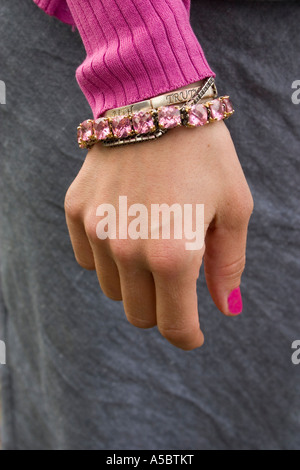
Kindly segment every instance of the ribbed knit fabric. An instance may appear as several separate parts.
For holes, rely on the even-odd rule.
[[[66,0],[32,0],[49,15],[54,16],[58,18],[65,23],[75,25],[75,23],[69,8],[67,4]]]
[[[76,24],[84,43],[87,54],[86,60],[78,67],[76,75],[79,84],[90,104],[95,118],[107,110],[143,100],[178,88],[208,77],[214,75],[207,63],[200,45],[190,25],[190,0],[35,0],[33,1],[47,13],[55,16],[68,23]]]

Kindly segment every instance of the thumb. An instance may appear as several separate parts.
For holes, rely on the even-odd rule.
[[[204,259],[206,282],[212,298],[220,311],[229,316],[235,316],[241,314],[243,309],[243,305],[240,287],[241,283],[241,278],[245,267],[247,234],[249,218],[248,221],[240,222],[239,226],[226,225],[212,228],[208,230],[206,238],[206,249]]]

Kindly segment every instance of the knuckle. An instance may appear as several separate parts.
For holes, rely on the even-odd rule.
[[[248,195],[244,197],[242,207],[240,208],[241,210],[242,218],[246,221],[248,222],[253,212],[254,208],[254,201],[252,195],[249,190]]]
[[[183,332],[177,329],[164,327],[160,327],[159,330],[162,336],[170,342],[175,344],[181,342],[184,336]]]
[[[244,192],[239,198],[236,204],[240,218],[242,222],[246,222],[248,223],[254,209],[254,201],[252,195],[248,186],[247,187]]]
[[[235,281],[240,279],[245,269],[246,261],[246,255],[244,254],[238,259],[233,262],[223,266],[219,268],[218,277],[222,277],[222,278],[226,277],[228,279]]]
[[[160,246],[150,253],[148,253],[147,258],[149,266],[152,272],[163,276],[164,275],[169,276],[177,273],[183,270],[186,266],[190,257],[190,252],[186,251],[183,244],[173,243],[170,242],[162,247]]]
[[[126,313],[128,314],[126,314],[128,322],[132,325],[140,329],[148,329],[152,328],[156,326],[156,321],[154,320],[148,320],[139,318],[131,314]]]
[[[247,199],[248,209],[249,213],[251,216],[253,212],[255,207],[254,200],[253,196],[250,190],[249,188],[249,190]]]
[[[226,225],[233,228],[238,228],[243,226],[248,225],[249,221],[254,209],[254,201],[249,187],[246,181],[237,187],[233,187],[230,192],[226,197],[223,202],[225,221]]]
[[[238,198],[232,206],[230,216],[228,219],[229,224],[234,228],[243,227],[248,224],[253,211],[254,206],[252,197],[250,198]]]
[[[196,336],[196,328],[179,328],[163,326],[159,326],[159,330],[162,336],[172,344],[182,349],[193,349],[188,345],[192,345]]]
[[[80,258],[79,256],[75,255],[76,262],[84,269],[89,271],[93,271],[95,270],[95,266],[94,261],[85,260]]]
[[[96,217],[90,216],[88,216],[85,221],[85,229],[87,236],[89,240],[92,244],[95,244],[99,242],[99,239],[97,233],[97,222]]]
[[[104,288],[102,285],[101,288],[105,296],[111,300],[116,301],[122,301],[122,295],[120,291],[117,291],[111,288],[107,287]]]
[[[81,206],[78,202],[77,193],[74,183],[73,183],[68,190],[65,197],[64,204],[65,211],[68,217],[73,220],[77,220],[81,219],[82,214],[82,210]]]
[[[110,240],[110,247],[113,257],[119,262],[124,265],[129,265],[136,259],[137,253],[137,252],[134,246],[125,239],[125,240],[116,239],[114,240]]]

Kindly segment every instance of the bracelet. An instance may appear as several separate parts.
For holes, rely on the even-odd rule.
[[[216,98],[218,95],[216,86],[213,77],[211,77],[207,80],[203,80],[187,86],[178,89],[155,97],[150,99],[119,108],[111,109],[105,112],[101,117],[111,117],[123,115],[130,115],[143,110],[156,109],[163,106],[167,106],[186,103],[195,98],[196,95],[205,88],[205,90],[202,96],[205,100]]]
[[[182,103],[182,101],[191,105],[196,103],[201,99],[217,97],[217,89],[215,83],[214,78],[210,76],[205,82],[201,81],[194,84],[192,88],[189,86],[183,87],[176,91],[169,94],[160,95],[151,99],[130,105],[125,108],[118,108],[107,111],[102,117],[129,116],[140,111],[144,110],[148,111],[152,109],[158,108],[164,105],[168,106],[171,104]],[[160,129],[144,135],[136,135],[132,136],[132,134],[122,138],[108,138],[103,140],[103,146],[114,146],[145,141],[159,138],[167,132],[167,129]],[[78,127],[78,140],[81,148],[90,148],[94,145],[92,140],[96,140],[96,136],[91,135],[88,139],[90,132],[89,132],[91,120],[87,120]],[[187,100],[190,95],[191,97],[190,101]],[[201,87],[197,89],[198,85]]]
[[[209,79],[194,83],[192,87],[186,86],[166,94],[160,95],[156,97],[121,108],[117,108],[106,111],[102,117],[111,117],[123,115],[129,116],[142,110],[147,111],[164,106],[168,106],[183,103],[197,102],[201,99],[212,99],[218,97],[217,89],[213,77],[210,77]],[[160,129],[154,132],[143,135],[138,135],[130,136],[120,139],[107,140],[103,141],[103,145],[107,147],[117,146],[157,139],[163,136],[167,131],[167,129]]]
[[[214,79],[212,76],[205,81],[194,83],[192,88],[189,86],[183,87],[172,93],[157,96],[148,100],[133,104],[124,108],[117,108],[108,111],[101,117],[130,116],[135,112],[139,112],[143,110],[148,110],[158,108],[164,105],[169,106],[169,105],[183,102],[192,106],[201,100],[201,99],[216,98],[218,94]],[[119,145],[139,142],[156,139],[167,133],[167,129],[159,129],[154,132],[148,133],[144,135],[130,135],[121,139],[115,137],[113,140],[108,138],[103,140],[103,146],[115,146]],[[93,140],[97,141],[95,134],[90,128],[92,120],[87,120],[78,127],[78,143],[81,148],[90,148],[94,145]],[[190,95],[191,97],[190,101],[187,100]],[[200,88],[194,88],[200,86]]]
[[[201,87],[197,89],[194,88],[190,89],[189,87],[180,89],[170,95],[161,95],[150,100],[151,107],[145,108],[149,111],[151,109],[155,109],[155,104],[157,108],[162,107],[164,102],[167,107],[176,100],[181,103],[182,101],[190,106],[197,103],[201,100],[208,99],[212,99],[217,97],[217,89],[213,77],[211,77],[203,82],[198,82],[194,85]],[[145,135],[137,135],[126,137],[122,139],[116,139],[103,141],[103,146],[110,147],[117,146],[157,139],[163,136],[169,129],[159,129],[153,133],[149,133]],[[147,102],[141,102],[130,106],[131,112],[127,113],[125,108],[122,115],[130,115],[141,110],[142,105]],[[115,116],[117,111],[122,108],[115,110],[111,110],[107,112],[109,116]],[[190,102],[186,99],[189,95],[191,96]],[[167,103],[163,100],[167,99]],[[107,115],[105,112],[105,118]]]
[[[206,125],[212,122],[219,121],[226,119],[233,115],[234,109],[229,96],[224,96],[205,103],[198,103],[191,105],[186,104],[182,107],[176,106],[165,106],[147,111],[141,111],[128,116],[117,116],[110,118],[100,118],[96,120],[89,119],[81,124],[78,128],[78,143],[80,148],[92,148],[96,143],[103,142],[109,146],[120,145],[124,143],[119,140],[134,136],[137,141],[143,141],[143,136],[147,136],[152,134],[152,139],[155,138],[154,132],[162,132],[162,134],[168,130],[179,126],[192,127],[197,127]]]

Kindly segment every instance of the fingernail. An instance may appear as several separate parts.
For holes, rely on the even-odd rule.
[[[243,304],[241,292],[240,288],[241,287],[237,288],[231,292],[228,298],[228,304],[229,312],[234,315],[238,315],[242,313],[243,309]]]

